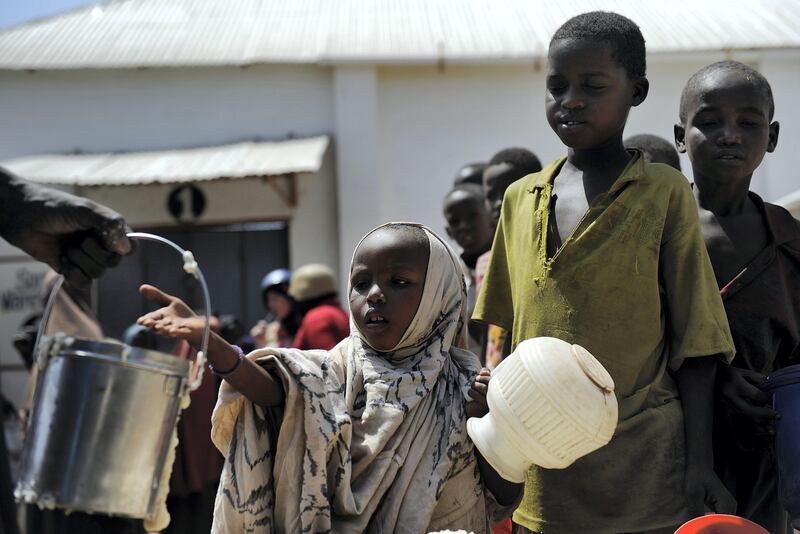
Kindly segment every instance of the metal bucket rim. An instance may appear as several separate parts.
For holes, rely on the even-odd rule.
[[[141,232],[127,232],[127,237],[132,240],[137,239],[156,242],[166,245],[181,254],[184,272],[193,276],[199,281],[204,296],[204,326],[201,347],[197,352],[196,358],[192,361],[188,370],[188,379],[186,386],[191,393],[201,386],[210,335],[210,324],[211,312],[209,291],[204,277],[191,251],[182,248],[173,242],[158,235]],[[51,290],[40,323],[34,348],[35,354],[39,357],[47,353],[40,345],[47,327],[52,309],[55,303],[55,298],[65,280],[64,276],[60,274]],[[46,360],[40,363],[46,364]]]
[[[52,341],[49,358],[62,357],[76,357],[91,358],[106,361],[112,364],[118,362],[122,364],[128,363],[138,367],[148,368],[182,377],[186,377],[192,362],[174,355],[150,349],[130,346],[115,340],[100,340],[60,334],[49,336]]]

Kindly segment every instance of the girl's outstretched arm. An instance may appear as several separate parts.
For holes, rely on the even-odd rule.
[[[144,315],[137,320],[138,324],[149,328],[162,335],[184,339],[198,351],[201,346],[205,320],[193,312],[181,299],[168,294],[153,286],[145,284],[140,287],[139,292],[148,299],[163,307]],[[281,382],[260,366],[245,358],[237,370],[224,378],[228,382],[238,391],[253,403],[265,407],[278,406],[284,402],[284,392]],[[216,333],[210,333],[207,359],[218,371],[225,371],[234,368],[239,360],[237,350]]]

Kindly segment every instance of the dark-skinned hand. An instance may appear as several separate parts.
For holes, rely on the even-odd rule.
[[[718,514],[732,514],[736,513],[737,503],[735,499],[711,468],[693,468],[690,464],[685,471],[685,486],[688,509],[692,518],[705,515],[707,508]]]
[[[99,277],[106,268],[116,266],[124,255],[131,253],[132,243],[126,236],[128,229],[122,216],[113,210],[86,199],[24,181],[0,169],[0,236],[36,259],[46,263],[63,275],[70,283],[79,287],[86,287],[93,278]]]
[[[205,322],[204,318],[195,314],[190,307],[177,297],[170,295],[151,285],[145,284],[139,287],[139,292],[150,301],[154,302],[162,307],[139,318],[136,323],[146,327],[163,336],[185,339],[191,345],[198,350],[201,346]]]
[[[466,403],[465,409],[468,417],[481,417],[487,414],[489,411],[487,400],[488,387],[491,376],[491,371],[484,367],[474,379],[468,394],[472,400]]]
[[[757,432],[770,435],[774,434],[775,421],[781,416],[770,405],[772,396],[756,386],[766,378],[763,374],[753,371],[725,365],[721,365],[718,370],[717,378],[720,396],[723,402],[730,408],[732,412],[745,417],[752,422]]]

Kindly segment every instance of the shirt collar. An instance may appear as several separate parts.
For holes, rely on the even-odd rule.
[[[751,191],[749,194],[751,198],[764,215],[770,235],[774,244],[779,245],[794,241],[800,241],[800,223],[783,207],[772,204],[764,203],[763,199],[758,195]]]
[[[613,183],[609,190],[609,194],[615,194],[630,182],[638,181],[644,176],[645,170],[645,159],[639,149],[627,149],[633,156],[621,173],[620,177]],[[555,177],[566,161],[566,157],[563,157],[548,164],[543,170],[538,173],[531,175],[529,183],[526,189],[531,193],[548,185],[552,185]]]

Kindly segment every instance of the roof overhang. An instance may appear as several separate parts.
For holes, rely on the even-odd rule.
[[[247,142],[187,149],[137,152],[89,154],[49,154],[29,156],[2,161],[0,165],[15,174],[31,181],[52,185],[77,186],[138,185],[142,184],[195,182],[222,179],[237,179],[251,177],[268,177],[307,173],[317,173],[320,169],[330,140],[326,135],[317,137],[270,142]]]

